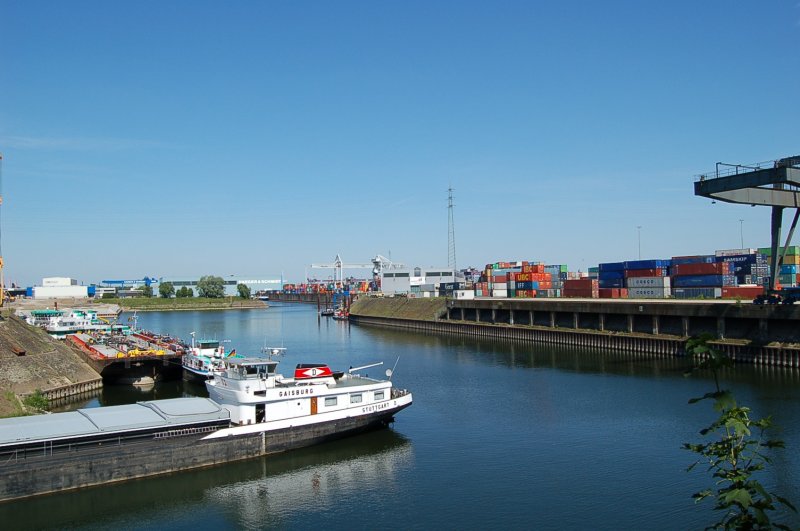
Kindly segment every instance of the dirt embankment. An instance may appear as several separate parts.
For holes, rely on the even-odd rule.
[[[388,297],[382,298],[361,296],[353,303],[350,309],[350,314],[356,316],[422,320],[435,320],[441,317],[446,311],[446,298],[422,298]]]
[[[100,376],[63,342],[52,338],[42,330],[28,325],[16,317],[4,315],[0,323],[0,417],[17,414],[20,408],[16,397],[40,390],[42,391],[97,379]],[[25,350],[24,356],[17,355],[14,351]]]

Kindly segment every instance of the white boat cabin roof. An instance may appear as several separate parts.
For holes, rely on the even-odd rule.
[[[225,361],[229,372],[240,377],[247,377],[248,375],[267,374],[272,375],[276,373],[278,362],[276,361],[260,358],[227,358]]]

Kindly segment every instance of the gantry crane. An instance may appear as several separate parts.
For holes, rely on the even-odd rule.
[[[311,267],[318,269],[334,269],[334,281],[343,282],[343,269],[372,269],[373,275],[379,277],[382,272],[387,269],[405,268],[404,264],[395,263],[379,254],[375,256],[369,264],[364,263],[358,264],[344,264],[339,254],[337,254],[333,262],[324,264],[312,264]]]

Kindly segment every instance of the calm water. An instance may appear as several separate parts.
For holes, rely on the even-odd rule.
[[[712,389],[712,382],[700,376],[684,378],[682,360],[648,360],[615,353],[386,331],[317,319],[315,306],[276,304],[262,311],[140,313],[140,326],[185,337],[195,330],[198,337],[229,339],[239,353],[258,353],[264,345],[289,348],[281,367],[286,374],[299,362],[326,362],[339,369],[382,361],[392,367],[399,356],[394,382],[414,392],[415,405],[399,414],[393,428],[268,458],[0,505],[0,521],[5,529],[79,528],[94,529],[307,529],[315,527],[351,529],[696,529],[715,521],[710,502],[695,506],[689,495],[712,484],[702,471],[686,473],[693,456],[680,448],[683,442],[699,441],[698,430],[714,418],[709,405],[687,405],[687,400]],[[739,399],[761,414],[772,414],[789,449],[776,455],[773,471],[762,480],[795,503],[800,502],[800,378],[798,372],[740,366],[725,377]],[[68,407],[94,406],[204,393],[203,387],[172,381],[143,392],[108,387],[98,397]],[[783,519],[797,527],[800,519],[792,515]],[[387,366],[369,370],[380,376]]]

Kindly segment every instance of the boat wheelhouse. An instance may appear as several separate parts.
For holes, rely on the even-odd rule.
[[[224,371],[224,367],[223,360],[227,357],[236,356],[235,349],[226,354],[225,349],[219,340],[206,339],[202,339],[195,341],[193,337],[192,344],[182,358],[182,364],[185,376],[189,378],[204,380],[215,377]]]

